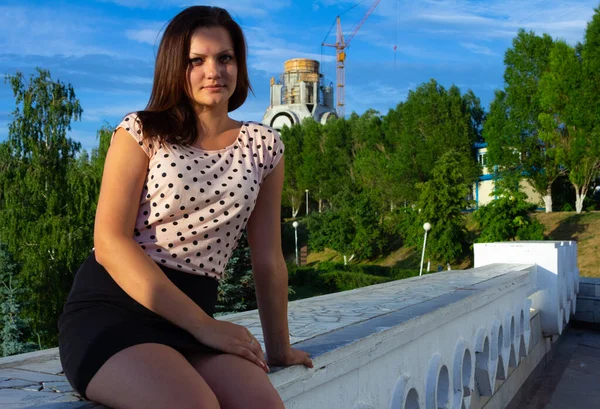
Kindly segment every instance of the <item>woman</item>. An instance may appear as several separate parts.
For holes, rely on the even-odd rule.
[[[225,10],[215,7],[194,6],[182,11],[168,24],[158,50],[152,94],[146,110],[127,115],[115,131],[107,155],[95,221],[94,251],[79,269],[59,323],[60,354],[66,376],[77,391],[88,398],[114,408],[283,408],[283,403],[267,377],[268,365],[313,365],[307,353],[290,347],[287,319],[287,272],[280,244],[280,201],[284,175],[283,145],[276,131],[257,123],[233,121],[227,114],[243,103],[250,87],[246,63],[246,45],[243,33]],[[257,340],[244,327],[212,318],[217,296],[217,287],[226,264],[246,225],[266,350],[266,358]]]

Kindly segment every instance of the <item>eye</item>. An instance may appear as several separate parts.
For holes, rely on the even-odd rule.
[[[233,61],[233,56],[228,54],[224,54],[226,55],[221,56],[221,62],[226,63]]]
[[[191,58],[189,61],[189,63],[195,66],[198,65],[202,64],[203,60],[202,58],[198,57],[194,58]]]

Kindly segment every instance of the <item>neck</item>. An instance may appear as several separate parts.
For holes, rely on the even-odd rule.
[[[220,107],[216,107],[212,109],[201,107],[196,108],[197,116],[199,120],[200,128],[200,134],[205,138],[211,138],[219,135],[231,127],[231,120],[228,115],[226,104],[225,106]]]

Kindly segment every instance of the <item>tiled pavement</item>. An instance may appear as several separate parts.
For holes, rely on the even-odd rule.
[[[544,369],[542,375],[533,381],[531,386],[525,395],[515,407],[515,409],[596,409],[600,408],[600,327],[596,325],[592,328],[570,327],[563,334],[553,359]]]
[[[86,409],[90,408],[101,409],[105,407],[83,400],[76,394],[62,373],[62,369],[58,355],[58,348],[19,355],[18,360],[14,357],[0,359],[0,408],[5,409],[37,408],[52,409]]]

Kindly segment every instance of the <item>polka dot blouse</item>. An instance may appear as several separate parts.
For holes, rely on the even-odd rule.
[[[256,122],[244,122],[235,142],[224,149],[207,151],[197,148],[159,142],[151,139],[142,140],[141,122],[135,113],[126,116],[117,128],[124,128],[140,145],[149,158],[149,166],[145,183],[140,200],[138,213],[134,231],[134,238],[144,251],[159,264],[188,273],[212,277],[219,280],[255,205],[260,187],[265,178],[276,166],[284,153],[284,146],[277,131]]]

